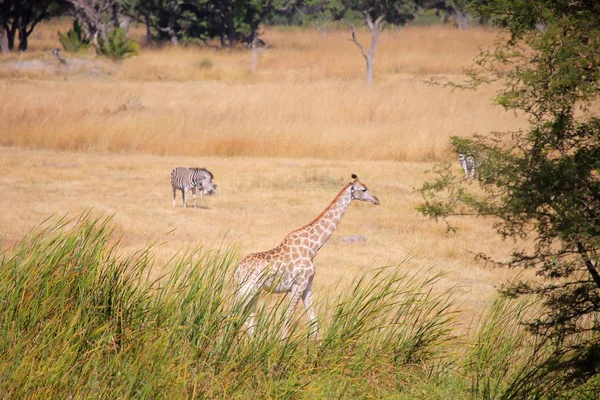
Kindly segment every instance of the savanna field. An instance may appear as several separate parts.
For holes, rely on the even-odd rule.
[[[449,148],[449,137],[525,128],[526,121],[490,103],[497,88],[491,85],[475,91],[453,90],[435,83],[463,81],[462,69],[469,66],[480,48],[491,45],[499,32],[483,28],[415,27],[383,31],[375,60],[374,86],[366,88],[363,58],[345,30],[333,30],[324,35],[310,29],[264,28],[264,39],[269,45],[254,65],[248,49],[218,50],[205,47],[142,47],[139,55],[118,63],[89,54],[64,54],[68,64],[58,64],[49,50],[59,46],[55,31],[67,32],[70,20],[43,23],[30,37],[30,52],[0,56],[0,232],[6,293],[23,293],[13,300],[3,299],[14,324],[2,328],[2,390],[8,398],[445,398],[497,398],[510,383],[515,361],[527,353],[526,336],[512,320],[526,310],[523,304],[494,303],[498,286],[521,273],[476,262],[473,255],[481,251],[502,261],[518,243],[500,241],[492,229],[493,221],[466,217],[454,221],[459,231],[449,234],[444,223],[426,219],[414,209],[423,199],[418,191],[436,163],[449,162],[460,168]],[[315,219],[355,173],[382,202],[379,206],[354,201],[336,232],[317,256],[313,290],[323,334],[319,345],[308,340],[303,306],[296,310],[296,334],[288,344],[277,341],[278,315],[286,303],[280,296],[261,303],[262,330],[252,341],[230,327],[238,310],[232,309],[230,276],[243,255],[275,247],[287,233]],[[206,198],[198,208],[182,208],[180,191],[173,209],[170,174],[177,165],[211,169],[220,194]],[[38,353],[25,344],[8,346],[19,338],[47,344]],[[367,240],[348,244],[344,237],[360,234]],[[36,300],[35,292],[55,293],[50,299]],[[358,39],[368,42],[366,30]],[[39,373],[27,373],[33,364]]]

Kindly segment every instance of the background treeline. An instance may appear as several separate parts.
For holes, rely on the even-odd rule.
[[[468,0],[395,0],[391,1],[369,0],[190,0],[183,1],[162,0],[0,0],[0,50],[4,53],[11,51],[26,51],[28,47],[28,38],[38,23],[46,19],[61,16],[74,16],[81,28],[73,28],[82,42],[92,44],[98,53],[103,53],[102,46],[120,36],[125,40],[125,34],[130,24],[135,23],[145,26],[146,43],[170,42],[174,44],[183,43],[204,43],[220,47],[232,47],[239,45],[260,44],[260,24],[311,25],[323,32],[331,21],[340,21],[349,26],[364,22],[370,29],[373,23],[379,22],[378,29],[384,23],[401,26],[422,15],[432,21],[465,27],[471,19],[465,11],[468,5]]]

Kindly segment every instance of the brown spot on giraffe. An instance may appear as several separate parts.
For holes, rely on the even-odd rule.
[[[270,251],[250,254],[243,258],[236,269],[234,276],[237,285],[236,296],[236,301],[241,308],[253,307],[257,296],[261,290],[267,290],[276,293],[284,293],[291,292],[291,302],[286,314],[281,338],[287,338],[291,317],[299,301],[303,301],[309,320],[312,325],[313,335],[318,337],[316,314],[312,306],[312,284],[316,269],[313,260],[319,251],[335,231],[347,209],[353,200],[370,202],[376,205],[380,204],[379,199],[373,194],[353,175],[354,181],[344,186],[328,206],[310,223],[288,234],[279,245]],[[246,323],[249,336],[253,334],[255,326],[254,313],[252,309]]]

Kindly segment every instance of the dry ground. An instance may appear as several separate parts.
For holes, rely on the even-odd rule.
[[[494,294],[493,289],[515,273],[474,263],[472,254],[481,251],[502,258],[509,254],[510,244],[501,242],[491,231],[489,220],[459,220],[459,234],[447,234],[444,225],[424,218],[414,210],[421,196],[417,193],[434,161],[454,159],[447,150],[449,136],[519,128],[524,122],[489,104],[495,86],[476,92],[461,92],[425,84],[426,80],[460,79],[461,68],[470,64],[479,47],[490,44],[497,33],[481,29],[464,31],[435,27],[384,32],[375,62],[375,86],[368,91],[364,85],[364,62],[343,29],[321,37],[316,32],[293,29],[266,29],[265,37],[270,44],[255,72],[249,68],[250,56],[247,50],[219,51],[205,48],[143,49],[141,55],[116,64],[88,54],[65,56],[75,68],[58,66],[48,50],[58,46],[55,30],[67,31],[69,21],[57,21],[35,30],[30,53],[0,57],[0,216],[0,235],[8,247],[47,217],[74,216],[90,208],[96,213],[114,214],[114,224],[127,251],[137,251],[149,243],[158,243],[154,251],[158,265],[165,262],[179,251],[192,248],[216,249],[233,246],[241,257],[247,252],[266,250],[277,245],[288,232],[314,219],[355,172],[381,200],[381,206],[354,203],[333,238],[317,257],[316,293],[340,289],[337,285],[371,269],[391,265],[410,273],[446,273],[439,287],[440,292],[452,287],[468,316],[485,307]],[[187,208],[171,207],[170,171],[176,166],[205,166],[214,172],[221,194],[205,200],[205,208]],[[344,244],[338,238],[356,233],[367,237],[366,243]],[[43,68],[21,68],[39,61]]]
[[[446,273],[438,288],[441,292],[453,286],[464,310],[473,311],[485,306],[494,295],[494,287],[512,276],[514,272],[474,263],[471,252],[483,251],[499,257],[505,256],[509,246],[493,236],[487,223],[477,219],[460,221],[458,234],[446,233],[445,226],[421,217],[414,208],[421,198],[415,190],[424,180],[428,163],[376,161],[326,161],[303,159],[244,158],[95,154],[0,148],[0,189],[4,195],[0,198],[0,224],[6,246],[14,244],[31,228],[50,216],[55,220],[64,215],[75,216],[90,208],[94,214],[114,214],[113,225],[121,235],[126,251],[140,250],[150,243],[158,244],[153,251],[158,265],[162,265],[179,251],[193,248],[216,249],[233,246],[241,257],[248,252],[267,250],[277,245],[288,232],[309,222],[325,208],[354,172],[381,198],[381,206],[355,202],[347,213],[339,229],[317,257],[316,292],[338,290],[338,285],[374,268],[393,265],[410,274],[421,271],[425,275]],[[202,208],[182,208],[180,192],[177,196],[177,208],[171,206],[170,170],[177,165],[208,166],[214,173],[221,194],[206,198]],[[349,235],[364,235],[368,241],[358,244],[346,244],[339,239]]]

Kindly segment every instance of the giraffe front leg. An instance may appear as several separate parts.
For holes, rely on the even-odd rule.
[[[311,278],[302,296],[302,300],[308,317],[311,328],[311,335],[317,340],[319,339],[318,332],[317,316],[314,308],[312,305],[312,283],[313,279]]]
[[[291,301],[284,318],[284,324],[282,330],[281,339],[284,340],[288,338],[289,332],[289,325],[290,327],[292,317],[296,307],[302,296],[305,291],[306,286],[302,285],[294,284],[291,291]]]

